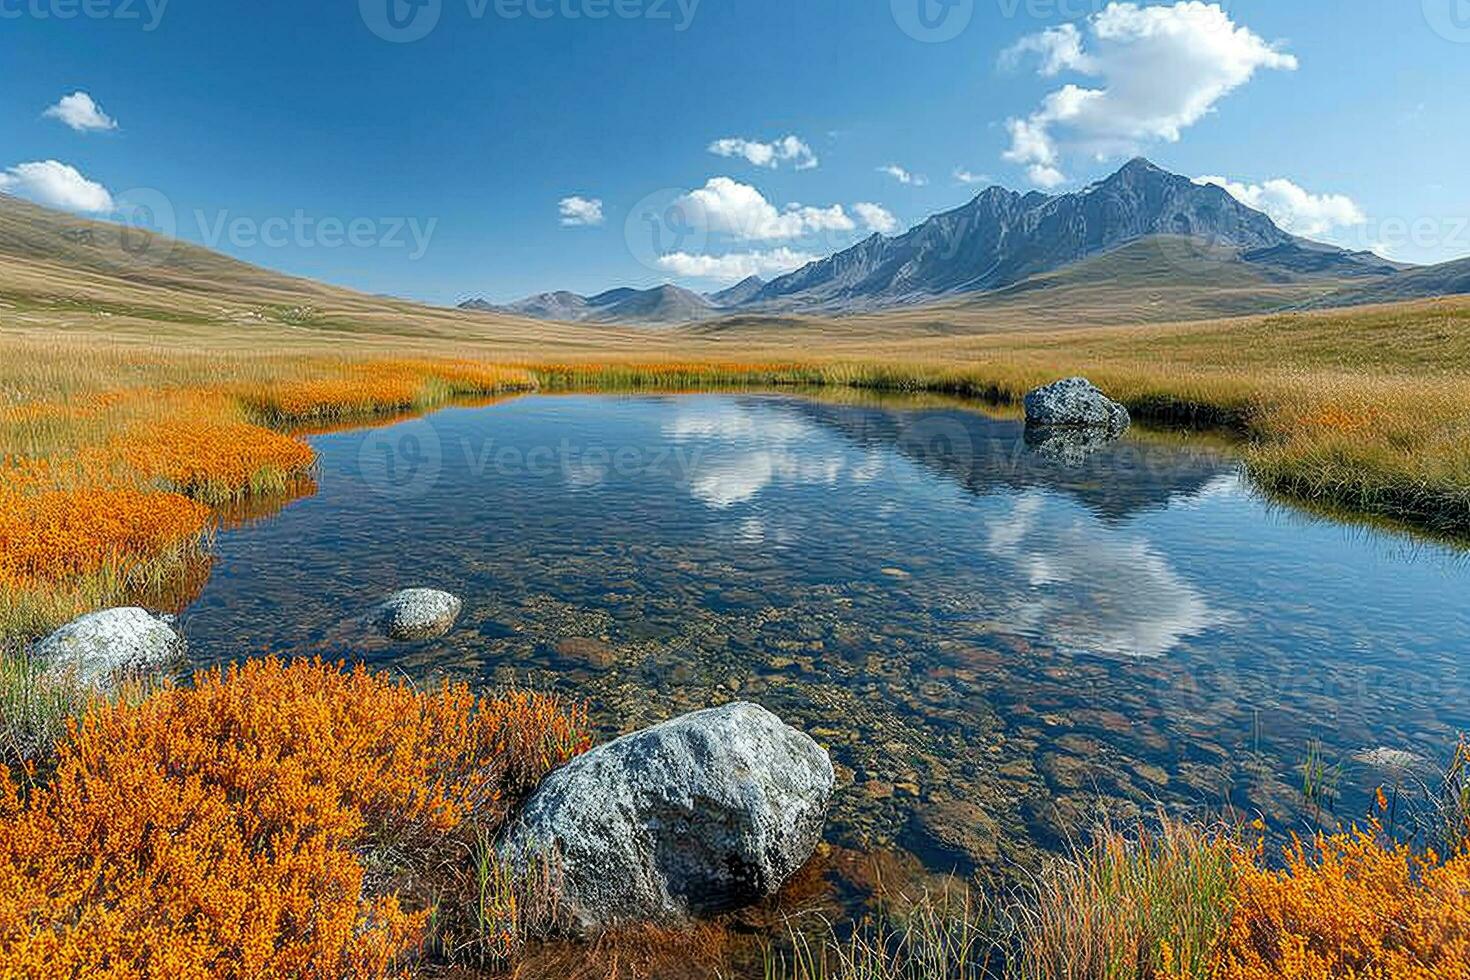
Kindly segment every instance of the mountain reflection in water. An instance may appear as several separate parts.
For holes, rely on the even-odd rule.
[[[550,686],[587,699],[604,735],[635,729],[691,709],[743,698],[761,703],[829,746],[840,776],[828,838],[849,848],[905,847],[936,868],[1023,869],[1105,811],[1126,817],[1160,803],[1177,808],[1233,804],[1285,828],[1300,818],[1299,766],[1309,740],[1343,763],[1341,812],[1360,815],[1383,776],[1354,758],[1381,746],[1435,759],[1470,721],[1465,685],[1468,573],[1457,552],[1283,511],[1251,493],[1231,455],[1188,440],[1139,433],[1074,454],[1026,444],[1022,423],[936,402],[824,400],[787,395],[534,396],[486,407],[454,409],[389,427],[313,437],[321,458],[318,492],[271,518],[221,532],[212,577],[182,619],[198,664],[269,652],[362,658],[416,677]],[[396,647],[365,634],[356,616],[390,590],[414,584],[445,588],[465,598],[466,612],[448,637]]]

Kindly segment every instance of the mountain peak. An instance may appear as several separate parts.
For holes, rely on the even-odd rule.
[[[1142,156],[1137,156],[1128,161],[1118,172],[1139,171],[1151,171],[1166,172],[1148,159]]]

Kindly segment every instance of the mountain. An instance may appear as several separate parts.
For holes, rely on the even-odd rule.
[[[1395,269],[1378,259],[1297,238],[1278,228],[1269,217],[1244,205],[1221,188],[1167,172],[1140,157],[1106,179],[1075,193],[1053,196],[991,187],[961,208],[934,216],[896,238],[873,236],[851,248],[769,282],[744,305],[776,310],[847,312],[924,303],[949,295],[998,289],[1150,236],[1183,236],[1238,251],[1245,260],[1303,275],[1390,275]]]
[[[538,294],[500,307],[478,298],[458,304],[461,310],[507,314],[570,322],[668,324],[692,322],[718,312],[717,304],[699,293],[668,284],[649,289],[617,288],[589,297],[563,291]]]
[[[1139,157],[1105,179],[1074,193],[1055,195],[990,187],[962,207],[939,214],[892,238],[878,234],[766,283],[755,276],[704,297],[666,285],[660,297],[645,297],[635,290],[615,290],[590,299],[565,293],[543,294],[499,309],[477,300],[466,306],[560,320],[639,323],[712,322],[716,325],[806,314],[849,316],[875,312],[902,316],[938,304],[946,330],[963,303],[961,322],[974,321],[983,306],[1025,307],[1034,312],[1042,290],[1060,307],[1088,311],[1092,319],[1112,308],[1153,321],[1269,311],[1301,305],[1372,302],[1375,296],[1406,300],[1466,288],[1463,273],[1423,270],[1294,236],[1217,186],[1168,172]],[[1075,277],[1055,274],[1117,252],[1127,252],[1116,261],[1102,262]],[[1132,291],[1147,284],[1147,296]]]
[[[752,275],[733,286],[717,292],[707,294],[707,298],[717,306],[726,307],[738,306],[748,301],[761,291],[766,283],[758,276]]]

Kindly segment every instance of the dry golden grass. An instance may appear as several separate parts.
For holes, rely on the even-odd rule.
[[[6,199],[0,204],[0,485],[12,535],[49,490],[79,496],[51,498],[43,506],[97,508],[103,490],[167,494],[242,512],[269,510],[261,501],[306,481],[311,459],[289,431],[339,425],[371,415],[412,413],[453,399],[540,388],[681,390],[717,386],[825,385],[942,393],[1014,403],[1033,385],[1084,373],[1146,421],[1225,428],[1243,437],[1246,462],[1260,484],[1291,499],[1401,521],[1438,533],[1470,536],[1470,297],[1342,311],[1167,323],[1167,316],[1243,308],[1263,284],[1233,280],[1222,297],[1215,281],[1189,282],[1189,262],[1157,262],[1149,243],[1056,273],[1031,289],[936,307],[835,320],[798,316],[745,316],[669,330],[560,324],[423,306],[280,276],[178,242],[148,253],[144,264],[119,247],[115,226],[92,223],[93,245],[62,233],[80,222]],[[177,502],[176,535],[153,550],[135,548],[136,528],[94,548],[87,581],[53,582],[17,601],[14,589],[0,589],[0,633],[37,629],[69,613],[181,575],[181,559],[199,551],[201,527]],[[1272,302],[1310,298],[1287,289]],[[44,467],[45,482],[20,475]]]

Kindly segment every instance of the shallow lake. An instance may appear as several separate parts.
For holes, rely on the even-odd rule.
[[[1309,516],[1255,494],[1231,453],[1204,440],[1138,433],[1093,452],[1027,443],[1021,422],[942,402],[752,394],[527,397],[374,428],[311,437],[321,459],[318,491],[279,512],[220,533],[213,575],[182,618],[198,666],[270,652],[361,658],[419,679],[447,676],[485,686],[527,682],[587,699],[604,735],[636,729],[691,709],[743,698],[764,705],[829,747],[840,776],[827,840],[860,852],[902,849],[935,870],[1013,872],[1105,813],[1129,816],[1162,804],[1182,810],[1233,805],[1284,830],[1305,820],[1301,767],[1310,753],[1326,763],[1341,817],[1362,816],[1377,785],[1413,776],[1385,763],[1385,747],[1437,763],[1469,723],[1470,568],[1459,550]],[[448,637],[392,647],[365,631],[358,616],[392,590],[423,584],[464,596],[466,611]]]

